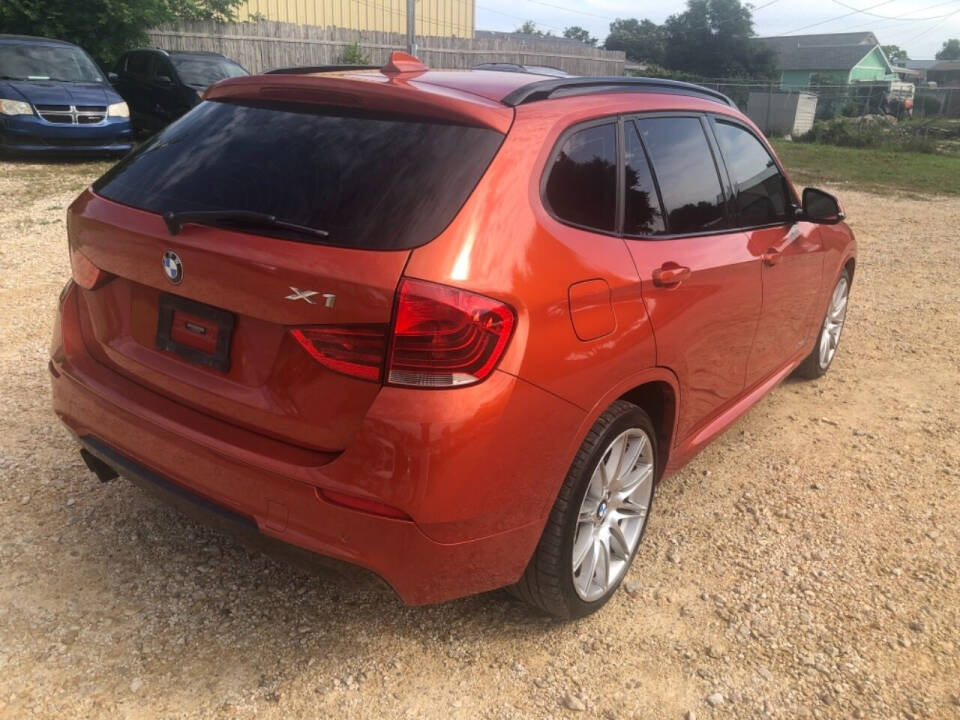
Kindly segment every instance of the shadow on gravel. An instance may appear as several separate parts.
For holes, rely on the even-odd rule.
[[[86,502],[62,510],[73,515],[53,524],[61,533],[56,542],[68,549],[73,561],[72,590],[84,606],[105,597],[130,632],[123,644],[154,647],[158,653],[183,656],[185,648],[200,656],[230,650],[229,655],[204,661],[229,664],[233,673],[257,675],[278,664],[319,663],[334,673],[353,662],[368,661],[366,643],[381,645],[391,638],[404,645],[443,644],[455,638],[457,646],[469,654],[471,644],[489,641],[490,635],[532,643],[563,626],[499,591],[425,607],[407,607],[385,586],[362,583],[323,568],[307,572],[288,562],[275,560],[226,533],[215,530],[166,505],[122,479],[104,485],[73,467],[62,469],[68,482],[86,486]]]

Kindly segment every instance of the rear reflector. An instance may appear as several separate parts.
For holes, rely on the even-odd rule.
[[[396,519],[411,520],[410,516],[397,508],[375,501],[329,490],[318,489],[317,492],[319,496],[331,503],[373,514]]]
[[[502,357],[516,324],[516,315],[511,307],[491,298],[446,286],[419,280],[403,279],[399,289],[392,333],[384,325],[318,326],[291,330],[292,337],[318,362],[331,370],[364,380],[381,381],[389,337],[390,350],[386,381],[391,385],[427,388],[449,388],[477,383],[488,377]]]
[[[357,325],[355,326],[323,326],[292,330],[291,334],[307,351],[316,360],[322,365],[336,372],[366,380],[379,381],[386,349],[386,327],[382,325]]]
[[[513,309],[497,300],[455,288],[419,280],[404,279],[400,287],[389,362],[388,382],[393,385],[440,388],[466,385],[480,382],[491,373],[503,355],[516,323]]]
[[[70,247],[70,257],[73,280],[81,287],[88,290],[92,290],[105,284],[112,276],[95,265],[80,252]]]

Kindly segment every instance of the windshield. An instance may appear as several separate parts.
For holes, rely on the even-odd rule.
[[[170,57],[183,83],[190,86],[205,87],[224,79],[248,75],[247,71],[239,65],[223,58],[214,57],[170,55]]]
[[[243,211],[273,216],[276,220],[330,233],[327,244],[366,249],[403,249],[425,244],[440,234],[467,200],[504,138],[494,130],[384,113],[363,113],[328,107],[286,105],[250,105],[207,100],[125,158],[94,185],[94,191],[110,200],[159,214],[205,211]]]
[[[77,47],[35,45],[29,44],[15,45],[2,44],[0,48],[0,76],[8,79],[21,80],[52,80],[66,82],[101,83],[103,79],[100,71],[84,52]]]

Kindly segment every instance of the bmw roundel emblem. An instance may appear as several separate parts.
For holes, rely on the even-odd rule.
[[[181,260],[177,253],[169,249],[163,254],[162,265],[164,273],[168,280],[174,284],[180,284],[183,278],[183,269]]]

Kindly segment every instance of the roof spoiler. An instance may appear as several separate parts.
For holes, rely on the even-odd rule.
[[[295,75],[366,70],[379,70],[386,75],[392,75],[416,72],[424,72],[429,69],[424,63],[414,56],[401,51],[393,51],[388,60],[383,66],[371,65],[342,64],[326,65],[289,67],[272,69],[263,73],[268,75],[275,74],[291,74]]]
[[[489,128],[505,134],[513,121],[513,110],[496,101],[476,95],[417,81],[427,67],[415,57],[398,51],[392,54],[390,60],[378,73],[334,74],[319,74],[306,69],[290,69],[280,72],[231,78],[219,82],[207,89],[203,97],[207,100],[262,101],[351,108],[361,111],[392,113]]]

